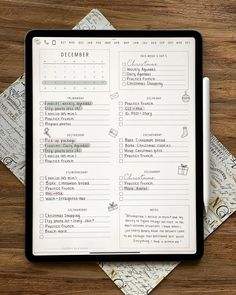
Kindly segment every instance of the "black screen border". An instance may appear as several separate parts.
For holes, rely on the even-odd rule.
[[[92,30],[88,31],[78,30],[32,30],[26,34],[25,43],[26,101],[26,182],[25,205],[25,255],[31,261],[36,262],[51,261],[53,262],[62,261],[125,261],[170,260],[174,261],[185,260],[194,260],[202,257],[204,250],[203,225],[203,212],[204,208],[203,201],[203,125],[202,66],[202,38],[199,32],[191,30],[98,30]],[[32,88],[33,84],[32,57],[32,39],[36,37],[89,37],[103,38],[107,37],[120,38],[118,37],[134,38],[172,38],[177,37],[181,38],[188,37],[195,38],[195,116],[196,136],[195,140],[196,144],[196,228],[196,253],[192,254],[136,254],[92,255],[34,255],[33,252],[33,163],[33,94]]]

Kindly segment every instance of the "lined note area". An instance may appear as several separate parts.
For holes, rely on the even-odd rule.
[[[125,90],[125,89],[136,90],[145,90],[149,89],[152,90],[156,89],[163,90],[171,90],[188,89],[188,82],[189,78],[188,67],[188,52],[184,51],[167,51],[145,52],[141,51],[133,52],[125,51],[127,52],[120,52],[120,59],[119,63],[120,69],[120,75],[119,79],[120,85],[120,89]]]
[[[52,138],[48,130],[45,135],[49,134],[44,138],[40,138],[40,164],[52,164],[59,163],[66,164],[89,163],[110,163],[111,159],[111,144],[110,140],[90,140],[90,139],[82,141],[77,138]]]
[[[163,201],[173,200],[180,201],[188,199],[189,191],[189,185],[188,178],[184,176],[180,175],[175,175],[177,176],[168,178],[169,177],[162,178],[154,177],[150,180],[140,179],[135,178],[135,179],[130,178],[120,177],[119,186],[120,201],[154,201],[165,200]]]
[[[189,205],[183,205],[171,204],[172,210],[170,215],[170,208],[168,205],[160,204],[156,206],[150,205],[148,203],[145,205],[138,205],[134,206],[130,205],[124,205],[120,207],[120,216],[119,239],[121,248],[142,249],[150,249],[150,253],[159,249],[169,249],[173,250],[174,247],[183,248],[189,247],[190,241],[188,234],[189,230]]]
[[[81,242],[87,239],[109,239],[111,235],[110,216],[105,214],[101,215],[96,214],[72,213],[63,214],[59,213],[50,213],[46,212],[39,215],[39,220],[40,232],[39,239],[73,239],[75,238]],[[98,245],[94,245],[95,250]]]
[[[174,103],[158,103],[142,101],[128,100],[130,101],[119,101],[119,126],[168,126],[188,126],[189,122],[189,109],[187,103],[183,103],[181,94],[179,94],[179,100]]]
[[[40,126],[48,127],[52,127],[56,126],[60,127],[81,126],[110,126],[110,102],[99,101],[95,100],[87,100],[83,98],[82,100],[48,100],[40,101],[39,108],[40,106]]]
[[[73,91],[109,91],[109,50],[89,50],[85,49],[81,50],[71,50],[40,50],[40,87],[41,91]]]
[[[187,139],[181,137],[184,133],[185,129],[183,128],[176,129],[175,127],[171,127],[169,132],[178,132],[179,138],[180,139],[176,138],[176,140],[169,140],[163,137],[157,138],[146,138],[142,136],[136,137],[135,133],[133,137],[129,136],[119,139],[119,163],[125,164],[126,163],[176,163],[188,163],[189,159],[189,143]]]
[[[40,201],[53,202],[57,203],[60,202],[76,202],[82,206],[83,206],[85,201],[105,201],[109,200],[109,196],[111,191],[111,178],[83,178],[83,179],[75,177],[59,176],[52,175],[47,177],[43,176],[40,176]]]

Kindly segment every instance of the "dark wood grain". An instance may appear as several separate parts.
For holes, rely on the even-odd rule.
[[[218,0],[198,1],[155,1],[143,0],[127,1],[123,0],[115,1],[59,1],[33,0],[24,1],[16,0],[8,1],[0,0],[0,88],[1,92],[23,72],[23,42],[25,33],[32,28],[71,28],[93,8],[98,8],[111,22],[116,28],[123,29],[195,29],[201,31],[204,42],[204,74],[211,78],[211,130],[234,155],[236,155],[236,53],[236,2],[232,0],[222,1]],[[72,295],[81,294],[86,295],[95,294],[121,294],[121,292],[95,263],[75,263],[33,264],[27,261],[24,256],[24,187],[1,163],[0,168],[0,294],[19,294]],[[194,294],[236,294],[236,262],[235,247],[236,243],[235,226],[236,219],[234,215],[228,220],[206,241],[205,254],[201,261],[193,263],[183,263],[168,276],[152,293],[161,295]]]

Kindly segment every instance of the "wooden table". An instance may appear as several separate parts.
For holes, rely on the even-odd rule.
[[[93,8],[98,8],[111,22],[118,29],[195,29],[201,31],[204,42],[204,75],[211,77],[211,127],[212,131],[232,153],[236,156],[236,83],[235,56],[236,2],[232,0],[223,1],[217,0],[178,1],[170,0],[164,1],[148,0],[88,1],[5,0],[0,0],[0,88],[1,92],[19,76],[23,73],[23,42],[25,33],[33,28],[71,28]],[[24,256],[24,187],[1,163],[0,168],[0,294],[43,294],[48,295],[81,294],[85,295],[108,294],[123,294],[95,263],[81,263],[33,264],[27,261]],[[201,261],[194,263],[183,263],[179,266],[154,290],[152,294],[189,294],[232,294],[236,294],[236,266],[235,247],[236,243],[235,226],[235,214],[220,227],[205,243],[205,254]]]

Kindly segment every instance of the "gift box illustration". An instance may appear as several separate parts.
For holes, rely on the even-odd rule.
[[[116,209],[118,209],[118,205],[113,202],[111,203],[109,203],[108,210],[108,211],[112,211]]]
[[[187,175],[188,173],[189,168],[188,165],[180,164],[182,165],[178,166],[178,174],[181,175]]]

